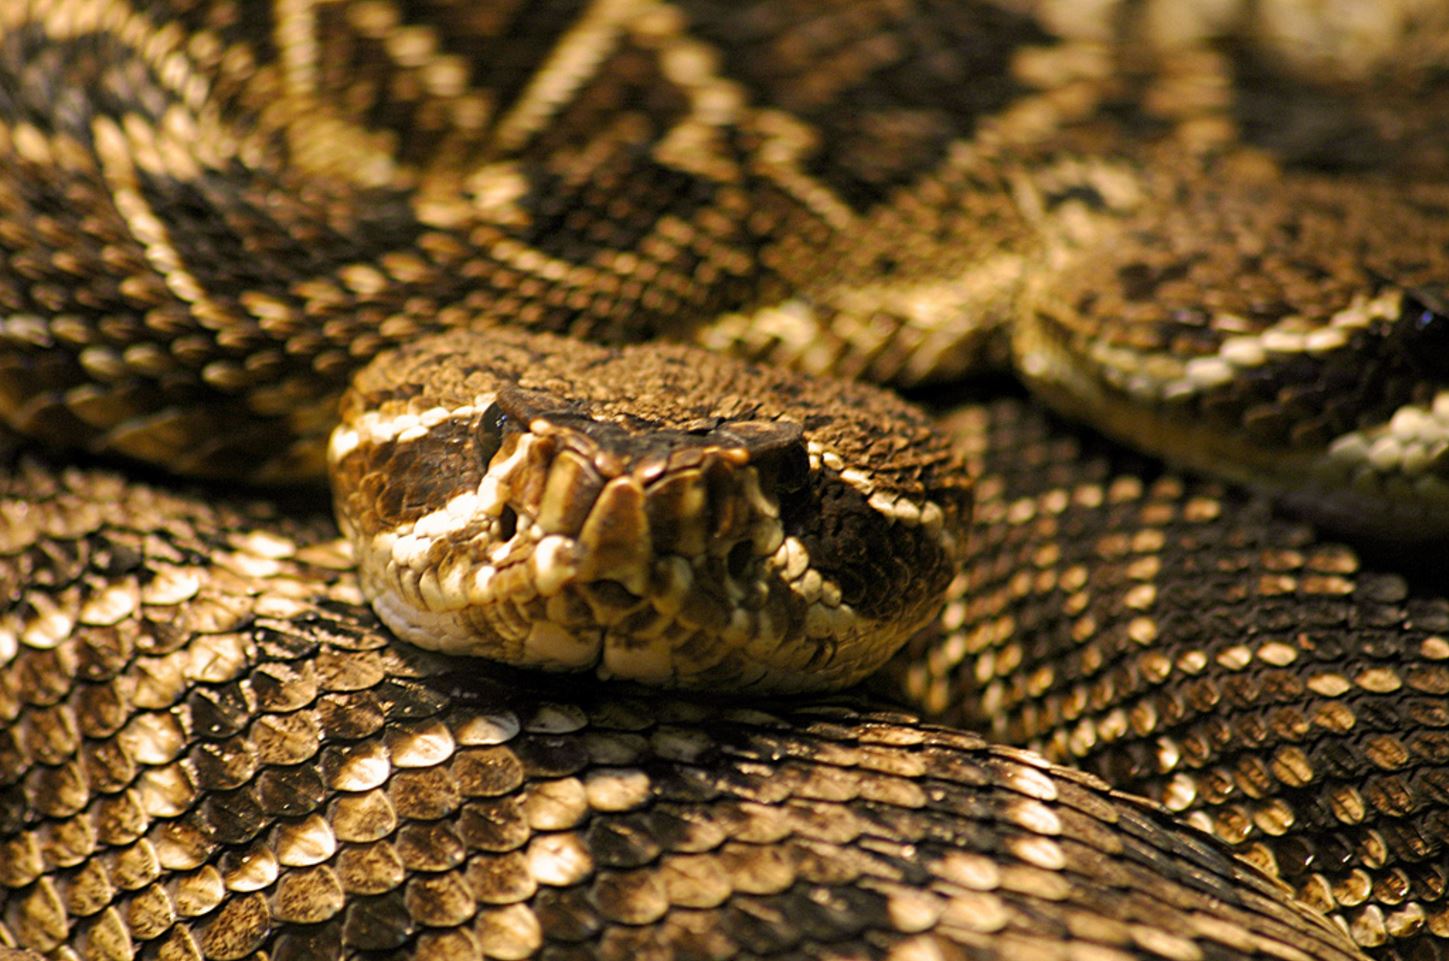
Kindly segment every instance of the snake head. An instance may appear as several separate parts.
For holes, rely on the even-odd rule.
[[[842,687],[873,671],[934,615],[955,569],[970,499],[960,460],[922,412],[884,392],[855,385],[806,380],[685,348],[653,345],[613,350],[550,337],[494,332],[446,335],[389,356],[358,377],[329,450],[339,519],[355,545],[362,580],[377,613],[399,636],[420,646],[554,670],[573,670],[664,685],[754,691]]]

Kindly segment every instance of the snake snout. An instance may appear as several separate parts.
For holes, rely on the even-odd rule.
[[[771,591],[767,566],[786,540],[780,501],[803,487],[809,467],[801,426],[790,422],[736,421],[669,429],[656,424],[603,422],[568,410],[531,414],[518,469],[499,483],[511,491],[510,506],[523,520],[520,527],[528,536],[529,567],[544,619],[559,630],[543,629],[540,638],[581,637],[597,639],[598,671],[603,674],[663,683],[708,672],[731,653],[725,635],[741,642],[800,628],[804,615]]]

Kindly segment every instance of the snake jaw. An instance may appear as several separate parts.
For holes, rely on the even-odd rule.
[[[560,355],[510,347],[508,336],[494,332],[483,347],[457,334],[435,347],[418,346],[375,383],[365,374],[347,400],[330,448],[338,515],[355,544],[362,578],[379,616],[402,637],[421,646],[552,670],[575,670],[663,685],[718,689],[799,690],[845,686],[875,669],[935,613],[957,560],[957,531],[965,522],[967,492],[948,444],[931,435],[924,416],[892,397],[852,385],[808,382],[741,364],[722,368],[740,379],[733,408],[705,407],[697,374],[707,356],[679,348],[601,349],[558,340]],[[863,466],[886,449],[894,450],[906,480]],[[440,352],[447,352],[447,368],[473,371],[460,382],[437,386]],[[648,386],[643,404],[616,403],[647,376],[665,381]],[[806,391],[819,393],[834,413],[793,400]]]

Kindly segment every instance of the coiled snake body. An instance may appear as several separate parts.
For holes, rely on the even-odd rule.
[[[485,3],[20,0],[0,5],[0,411],[11,428],[58,448],[143,461],[198,478],[304,486],[329,458],[347,547],[306,498],[285,508],[132,480],[9,445],[0,511],[0,944],[59,957],[1264,957],[1439,956],[1449,943],[1443,822],[1449,602],[1238,493],[1171,473],[1072,432],[1017,398],[967,406],[936,422],[884,391],[808,374],[922,388],[1006,360],[1037,396],[1151,452],[1249,484],[1356,536],[1431,541],[1445,531],[1449,395],[1439,396],[1446,339],[1443,69],[1449,14],[1434,4],[1160,3],[588,2]],[[1157,805],[1022,751],[851,699],[720,702],[523,672],[460,654],[668,685],[762,693],[840,686],[869,675],[910,638],[879,681],[923,709],[1080,763]]]

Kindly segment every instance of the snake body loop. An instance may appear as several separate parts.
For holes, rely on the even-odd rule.
[[[1256,489],[1334,529],[1384,542],[1436,541],[1449,531],[1447,12],[1428,2],[1074,3],[1004,0],[552,0],[458,4],[392,0],[13,0],[0,4],[0,421],[49,453],[4,452],[0,577],[0,957],[18,946],[54,957],[626,957],[654,948],[671,957],[1349,958],[1357,945],[1411,958],[1443,953],[1449,871],[1441,867],[1445,600],[1224,489],[1107,453],[1011,400],[936,420],[886,388],[929,390],[1002,369],[1062,415],[1180,465]],[[1252,869],[1149,804],[1029,754],[853,702],[729,707],[513,673],[495,662],[737,695],[838,689],[877,671],[903,643],[891,680],[921,707],[1090,766],[1239,847]],[[345,547],[312,506],[267,507],[162,490],[91,466],[57,467],[58,451],[148,465],[212,484],[307,490],[329,475]]]

